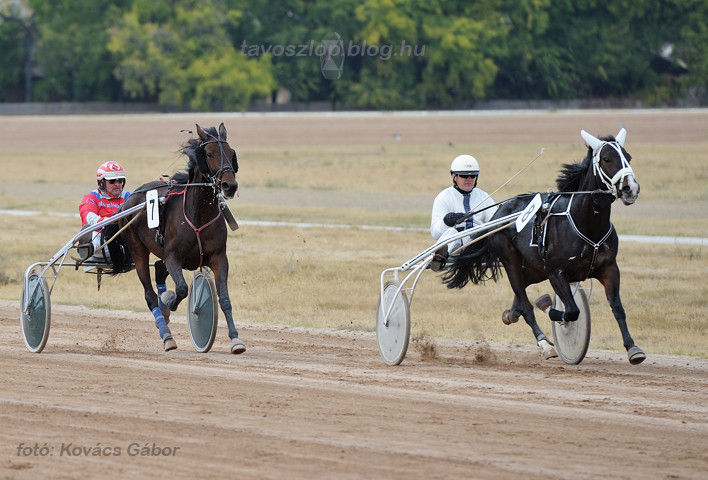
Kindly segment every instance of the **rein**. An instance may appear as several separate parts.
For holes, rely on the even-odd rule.
[[[100,251],[110,243],[114,241],[118,236],[136,220],[140,217],[145,210],[141,210],[132,218],[109,239],[107,240],[95,250]]]
[[[490,193],[476,205],[467,213],[462,217],[455,223],[456,226],[461,224],[465,222],[472,216],[479,212],[483,211],[487,209],[501,204],[505,202],[505,201],[486,207],[478,211],[475,210],[481,205],[489,198],[500,190],[514,179],[514,178],[522,173],[542,155],[544,154],[546,148],[542,148],[539,154],[532,160],[491,193]]]
[[[599,189],[588,191],[566,192],[559,192],[553,191],[549,189],[546,193],[551,196],[573,195],[586,194],[611,194],[613,193],[606,190]],[[511,197],[480,209],[476,210],[471,210],[455,224],[458,225],[471,216],[475,215],[488,209],[500,206],[517,197]]]

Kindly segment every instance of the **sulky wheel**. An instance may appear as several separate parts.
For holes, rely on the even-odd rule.
[[[571,284],[574,299],[580,312],[578,319],[573,322],[552,322],[553,335],[555,340],[557,353],[564,362],[568,364],[579,364],[584,358],[587,352],[590,340],[591,328],[591,319],[588,299],[582,284]],[[554,300],[554,308],[558,310],[564,311],[564,306],[561,300],[556,296]]]
[[[206,267],[201,271],[195,272],[193,280],[189,290],[188,301],[189,308],[188,313],[188,320],[189,330],[193,345],[198,352],[205,353],[211,349],[215,339],[218,323],[217,292],[211,271]]]
[[[26,283],[27,289],[23,288],[22,309],[25,305],[25,299],[29,299],[26,303],[27,307],[26,311],[21,311],[21,316],[20,321],[25,344],[30,351],[34,353],[40,353],[44,348],[48,339],[50,328],[51,311],[50,294],[47,284],[46,279],[33,270],[30,274]]]
[[[410,330],[411,326],[409,304],[405,293],[399,290],[399,282],[390,281],[385,284],[382,297],[379,301],[376,326],[377,338],[381,355],[385,363],[389,365],[399,365],[405,357],[409,343]],[[389,311],[387,324],[385,316]]]

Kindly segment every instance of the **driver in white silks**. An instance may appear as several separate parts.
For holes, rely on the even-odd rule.
[[[450,169],[453,185],[440,192],[434,200],[432,210],[430,232],[434,239],[438,241],[451,237],[461,231],[490,221],[497,208],[491,197],[484,191],[476,187],[479,174],[479,164],[473,156],[464,154],[458,156],[452,161]],[[438,249],[429,267],[436,272],[443,269],[449,255],[463,245],[471,241],[473,237],[469,236],[450,243]],[[469,217],[458,225],[455,224],[471,211],[479,212]]]

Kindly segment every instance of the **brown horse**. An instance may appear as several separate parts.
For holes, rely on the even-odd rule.
[[[205,130],[196,124],[197,138],[191,138],[181,150],[188,157],[187,170],[176,174],[168,182],[156,181],[143,185],[132,194],[122,207],[126,209],[145,201],[146,191],[157,189],[161,199],[160,224],[158,228],[149,228],[145,220],[131,222],[121,236],[134,262],[136,271],[145,291],[145,297],[148,307],[152,312],[166,352],[177,347],[168,325],[170,311],[175,311],[180,303],[188,294],[188,287],[181,270],[196,270],[206,265],[213,271],[220,305],[225,316],[231,341],[231,352],[237,354],[245,352],[245,344],[240,340],[232,318],[232,311],[227,284],[229,264],[226,252],[227,230],[220,204],[220,197],[233,198],[238,188],[236,177],[238,166],[236,153],[227,142],[227,133],[223,123],[218,128],[210,127]],[[155,274],[159,297],[152,287],[149,266],[150,253],[161,259],[155,262]],[[175,291],[166,291],[165,282],[168,272],[175,284]],[[120,227],[127,225],[131,219],[125,218],[120,220]]]

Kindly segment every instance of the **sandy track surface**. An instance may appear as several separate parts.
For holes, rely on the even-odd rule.
[[[316,478],[339,479],[469,478],[580,479],[615,478],[702,479],[708,475],[708,360],[689,357],[651,355],[641,366],[630,366],[622,352],[591,351],[580,366],[567,366],[559,360],[542,361],[532,346],[416,339],[401,367],[387,367],[379,356],[375,334],[247,325],[239,329],[250,350],[239,356],[230,355],[223,321],[213,350],[205,355],[193,351],[184,317],[177,316],[171,323],[180,349],[164,354],[149,314],[89,310],[83,307],[54,306],[49,342],[43,354],[31,354],[24,347],[19,328],[19,305],[0,300],[1,370],[0,416],[1,478],[151,478]]]
[[[19,302],[0,301],[0,479],[72,478],[415,479],[562,479],[708,479],[708,359],[652,355],[640,366],[630,366],[623,352],[591,351],[580,366],[569,366],[556,359],[543,362],[533,346],[422,339],[413,342],[402,366],[386,367],[379,355],[374,333],[340,332],[238,324],[249,351],[239,356],[230,355],[223,319],[214,349],[206,355],[193,351],[184,317],[175,317],[172,327],[180,349],[164,353],[150,315],[54,305],[49,343],[43,354],[30,354],[23,344],[19,323]],[[111,147],[157,147],[173,152],[185,136],[178,130],[225,121],[240,146],[388,144],[399,134],[405,143],[577,142],[580,128],[599,133],[615,133],[620,121],[630,130],[631,140],[704,142],[708,134],[705,111],[671,111],[657,117],[641,111],[601,112],[520,113],[512,123],[503,115],[353,115],[335,122],[330,115],[279,116],[135,115],[100,117],[1,117],[4,149],[15,151],[24,147],[29,131],[40,149]],[[365,200],[354,193],[335,204],[331,192],[309,192],[298,204],[344,207]],[[242,202],[282,204],[293,201],[292,191],[279,200],[271,192],[255,191]],[[682,211],[679,205],[663,206],[682,218],[708,212],[701,204]],[[430,199],[410,195],[402,204],[427,211]],[[31,187],[0,181],[7,194]],[[65,196],[73,198],[86,187],[68,185]],[[655,205],[633,207],[632,212],[651,212]]]
[[[395,144],[398,137],[405,144],[529,143],[549,147],[556,143],[571,143],[580,145],[579,132],[584,129],[596,135],[616,134],[621,124],[626,127],[631,142],[705,142],[708,129],[706,109],[678,109],[672,110],[565,110],[554,112],[541,111],[491,112],[330,113],[268,115],[216,114],[130,115],[0,116],[3,146],[7,150],[23,149],[27,141],[27,133],[31,131],[34,148],[64,149],[164,147],[168,152],[175,152],[185,139],[184,129],[193,129],[196,122],[204,126],[227,124],[230,140],[240,148],[263,146],[268,147],[310,145],[378,145]]]

